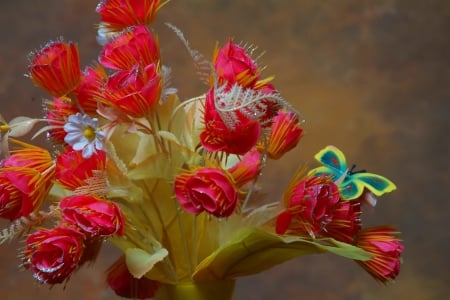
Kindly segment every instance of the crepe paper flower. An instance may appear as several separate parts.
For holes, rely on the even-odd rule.
[[[153,298],[160,285],[157,281],[144,277],[136,278],[129,272],[125,262],[125,257],[123,256],[115,262],[106,272],[107,276],[106,280],[109,286],[118,296],[126,298],[138,299],[142,299]]]
[[[274,159],[278,159],[282,157],[285,153],[291,150],[296,147],[299,141],[302,136],[303,132],[298,116],[293,112],[289,112],[279,111],[277,116],[273,120],[271,131],[267,143],[267,153],[270,158]]]
[[[46,118],[50,127],[48,131],[48,135],[53,142],[60,144],[64,144],[64,139],[66,135],[66,132],[63,127],[66,121],[69,116],[75,114],[79,111],[76,104],[68,97],[62,96],[64,97],[54,98],[50,101],[48,100],[44,102],[46,115]]]
[[[122,235],[124,232],[124,217],[118,205],[112,202],[89,195],[75,195],[71,196],[68,196],[62,199],[59,204],[63,220],[69,224],[73,225],[86,235],[95,237],[100,236],[109,236],[115,234]]]
[[[101,96],[105,82],[106,82],[107,78],[106,70],[100,65],[93,65],[85,68],[82,74],[80,83],[73,92],[76,97],[78,101],[79,106],[82,108],[83,112],[91,116],[96,115],[96,111],[98,106],[98,100]]]
[[[28,168],[37,170],[40,174],[45,174],[49,179],[53,177],[54,173],[54,163],[49,151],[40,147],[23,142],[13,139],[9,140],[17,147],[11,151],[10,156],[4,159],[0,163],[1,168],[15,167]]]
[[[251,58],[246,49],[234,43],[231,37],[224,46],[220,48],[216,48],[213,58],[213,63],[218,79],[218,85],[226,84],[231,87],[236,82],[245,88],[254,86],[259,78],[257,63]]]
[[[98,61],[105,67],[114,70],[129,70],[139,64],[145,66],[152,64],[158,64],[160,59],[158,39],[146,26],[141,25],[130,28],[117,36],[110,42],[103,46],[103,48]]]
[[[83,253],[84,248],[83,239],[83,234],[73,229],[61,227],[56,228],[36,231],[29,236],[26,241],[26,246],[23,253],[23,265],[26,269],[30,269],[34,278],[43,283],[52,284],[61,283],[67,280],[77,267]]]
[[[276,221],[276,233],[281,234],[289,233],[296,234],[304,234],[309,235],[314,238],[319,233],[326,230],[327,226],[333,219],[334,215],[334,211],[339,200],[339,193],[337,185],[325,177],[321,176],[316,176],[312,177],[306,177],[299,182],[293,181],[290,185],[287,192],[284,196],[286,210],[279,214]]]
[[[366,261],[355,261],[363,268],[375,279],[383,283],[387,283],[395,279],[398,275],[400,270],[401,256],[404,248],[397,236],[398,232],[393,227],[387,226],[377,226],[379,227],[364,228],[358,235],[355,240],[355,245],[363,249],[374,256],[371,259]]]
[[[361,228],[361,203],[357,201],[346,201],[341,199],[337,204],[333,212],[333,217],[331,221],[327,224],[325,229],[322,231],[322,235],[325,236],[331,237],[339,241],[349,243],[353,243],[355,236],[360,232]]]
[[[94,176],[94,171],[101,171],[106,169],[106,153],[100,149],[87,158],[84,158],[81,152],[73,150],[71,147],[67,147],[64,152],[59,155],[56,160],[55,173],[55,178],[57,182],[67,189],[73,191],[82,186],[86,185],[86,180]]]
[[[0,217],[8,219],[12,221],[24,216],[28,216],[30,213],[39,209],[51,186],[51,182],[35,169],[22,167],[6,167],[1,169],[0,170]]]
[[[111,106],[123,113],[135,118],[148,116],[150,112],[154,110],[160,100],[162,89],[162,85],[159,67],[154,64],[151,64],[144,67],[137,65],[130,70],[118,71],[108,79],[105,90],[103,102],[107,105]]]
[[[204,114],[203,118],[204,128],[200,135],[200,140],[203,147],[210,152],[222,151],[231,154],[235,154],[242,155],[246,153],[256,145],[261,133],[261,127],[258,121],[250,119],[242,115],[239,121],[233,121],[235,125],[235,128],[229,128],[217,110],[214,101],[215,93],[215,89],[211,89],[206,96]]]
[[[82,154],[83,158],[88,158],[92,156],[98,150],[103,150],[103,144],[104,134],[98,126],[98,118],[91,118],[87,115],[84,115],[80,113],[77,113],[68,117],[68,122],[64,125],[64,129],[67,133],[64,139],[65,142],[70,145],[73,149],[77,151],[82,150]]]
[[[252,181],[259,175],[261,166],[261,154],[255,148],[244,155],[239,162],[238,162],[232,167],[228,171],[234,179],[236,186],[240,187]]]
[[[101,25],[108,31],[120,31],[128,27],[136,25],[149,25],[153,22],[157,12],[160,8],[169,1],[162,2],[158,0],[102,0],[98,5],[96,11],[100,14],[101,20]]]
[[[193,170],[186,170],[175,177],[174,188],[175,196],[186,212],[197,214],[205,211],[212,215],[220,218],[229,216],[234,212],[237,207],[238,201],[238,193],[229,175],[220,169],[214,168],[200,168]]]
[[[55,97],[60,97],[66,95],[76,87],[80,80],[80,70],[78,48],[71,42],[67,43],[62,41],[56,41],[54,42],[50,42],[41,49],[35,52],[30,55],[30,62],[28,68],[29,76],[34,83]]]

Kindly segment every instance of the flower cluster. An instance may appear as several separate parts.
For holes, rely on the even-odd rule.
[[[48,93],[51,99],[44,100],[44,119],[16,118],[8,122],[1,117],[2,148],[4,156],[0,171],[0,216],[12,221],[11,227],[2,231],[0,242],[13,238],[26,237],[21,263],[40,282],[51,284],[65,282],[77,268],[96,257],[103,241],[107,239],[123,251],[123,256],[108,270],[107,283],[120,296],[146,298],[155,296],[168,285],[229,280],[241,275],[256,273],[289,259],[281,249],[290,248],[302,255],[327,251],[353,259],[376,279],[384,283],[394,279],[398,274],[403,248],[394,229],[387,227],[363,228],[361,221],[363,204],[396,188],[393,183],[379,175],[349,170],[339,149],[329,146],[318,153],[315,158],[323,165],[307,172],[303,168],[292,178],[281,199],[262,204],[256,196],[262,188],[257,182],[268,160],[276,160],[297,146],[303,135],[303,120],[297,111],[281,96],[270,77],[264,77],[252,49],[236,43],[231,39],[214,50],[211,60],[205,59],[189,46],[181,32],[170,24],[196,63],[204,66],[205,90],[200,96],[180,101],[170,83],[170,71],[160,55],[159,39],[150,27],[159,9],[167,3],[156,0],[102,0],[97,8],[101,20],[97,39],[103,45],[97,61],[81,70],[77,45],[59,39],[30,54],[29,76],[34,83]],[[52,150],[47,150],[17,140],[39,123],[45,124],[36,134],[46,133]],[[258,263],[263,256],[269,260]]]

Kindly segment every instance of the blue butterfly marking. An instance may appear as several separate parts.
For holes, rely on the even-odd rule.
[[[330,145],[318,152],[314,157],[318,161],[323,165],[309,171],[309,175],[328,175],[338,185],[342,200],[351,200],[359,198],[363,194],[365,187],[376,196],[380,196],[385,193],[390,192],[396,189],[396,185],[391,181],[383,176],[367,172],[365,170],[353,171],[356,165],[353,165],[351,169],[348,169],[345,156],[344,156],[343,152],[336,147]]]

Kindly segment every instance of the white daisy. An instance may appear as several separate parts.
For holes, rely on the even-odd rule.
[[[98,128],[98,118],[92,118],[85,114],[77,113],[68,117],[68,122],[64,125],[64,129],[67,134],[64,139],[67,144],[71,145],[73,149],[77,151],[82,150],[82,155],[84,158],[88,158],[92,156],[98,150],[103,150],[103,140],[105,136],[103,132]]]

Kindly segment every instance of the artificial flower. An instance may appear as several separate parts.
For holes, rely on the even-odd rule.
[[[50,42],[41,49],[35,52],[30,55],[30,63],[28,68],[29,72],[29,76],[35,84],[42,88],[55,97],[60,97],[65,95],[72,91],[76,87],[80,80],[81,73],[80,69],[78,49],[75,44],[61,41],[54,42]]]
[[[89,236],[95,237],[100,236],[109,236],[115,234],[123,235],[124,223],[122,212],[117,204],[89,195],[74,195],[72,196],[67,196],[60,201],[59,205],[62,215],[62,219],[69,224],[77,227],[83,233]]]
[[[119,71],[117,72],[108,79],[103,97],[103,102],[115,108],[121,112],[137,118],[146,116],[155,109],[161,96],[162,88],[162,84],[158,66],[154,64],[150,64],[145,66],[135,65],[132,69]]]
[[[324,176],[314,176],[312,177],[307,177],[298,182],[293,181],[284,196],[284,200],[286,208],[283,212],[278,215],[276,222],[276,233],[283,234],[287,232],[297,234],[308,234],[314,237],[319,233],[326,230],[327,226],[333,219],[334,215],[334,211],[339,200],[338,186]]]
[[[98,65],[90,66],[85,68],[82,74],[80,83],[73,92],[77,99],[79,105],[84,113],[91,116],[95,115],[97,110],[98,104],[98,100],[101,94],[104,85],[107,79],[106,71],[101,65],[97,64]]]
[[[146,66],[152,64],[157,64],[160,58],[158,40],[150,30],[145,26],[140,25],[131,28],[118,35],[110,42],[106,44],[103,48],[98,61],[105,67],[114,70],[129,70],[138,64]]]
[[[168,1],[161,2],[160,0],[102,0],[98,5],[96,11],[100,14],[101,20],[101,25],[108,31],[120,31],[128,27],[136,25],[148,25],[152,23],[155,17],[157,12],[162,6],[168,2]]]
[[[246,153],[256,145],[261,133],[261,127],[257,120],[253,120],[246,117],[245,115],[239,114],[240,119],[232,121],[236,127],[230,129],[230,125],[227,125],[218,111],[216,107],[214,89],[211,89],[206,96],[204,114],[203,118],[204,128],[200,135],[201,145],[207,150],[213,152],[222,151],[228,153],[241,155]]]
[[[35,169],[22,167],[6,167],[1,169],[0,170],[0,217],[11,220],[15,220],[23,216],[27,216],[32,212],[40,209],[41,205],[45,198],[50,188],[50,182]]]
[[[50,101],[51,100],[44,101],[46,112],[46,118],[50,127],[48,134],[52,141],[58,144],[63,144],[66,133],[63,127],[68,117],[79,112],[77,105],[69,98],[64,96],[62,97],[54,98]]]
[[[175,196],[186,212],[197,214],[205,211],[214,216],[219,217],[226,217],[231,215],[236,209],[238,202],[238,194],[236,188],[233,184],[229,175],[222,170],[217,168],[202,168],[180,174],[175,178],[174,187]]]
[[[84,115],[80,113],[76,113],[75,115],[70,115],[67,122],[64,126],[64,129],[67,133],[64,139],[65,142],[70,145],[73,149],[77,151],[82,150],[82,154],[83,158],[88,158],[92,156],[98,150],[103,150],[103,142],[104,136],[103,132],[99,129],[98,118],[91,118],[87,115]]]
[[[397,236],[398,234],[397,230],[389,226],[377,226],[379,227],[364,228],[358,235],[355,240],[355,244],[374,256],[371,259],[366,261],[355,260],[362,267],[374,278],[382,283],[386,283],[395,279],[399,275],[401,260],[401,255],[404,249],[404,247]]]
[[[123,256],[115,262],[107,271],[107,278],[106,280],[109,286],[117,295],[125,298],[140,299],[144,299],[153,298],[155,294],[159,287],[159,283],[146,277],[136,278],[130,273],[126,265],[124,257]]]
[[[61,283],[67,280],[76,268],[82,256],[84,248],[83,239],[83,235],[79,232],[70,228],[60,227],[46,230],[40,230],[33,233],[26,239],[26,246],[23,255],[23,266],[31,271],[35,279],[42,283],[46,283],[50,284]]]
[[[277,115],[273,119],[271,130],[267,143],[267,153],[270,158],[274,159],[278,159],[286,153],[296,147],[303,133],[298,116],[294,112],[289,112],[279,111]],[[263,146],[259,148],[265,148]]]
[[[216,49],[213,59],[214,68],[218,78],[218,84],[221,85],[225,83],[230,86],[237,82],[239,84],[244,87],[253,87],[259,78],[258,67],[256,62],[250,57],[245,48],[234,43],[232,39],[229,39],[227,43],[221,49]]]
[[[262,160],[261,155],[257,149],[253,149],[245,154],[235,165],[231,167],[228,171],[234,179],[236,185],[239,186],[245,185],[253,180],[259,175],[261,167]]]
[[[87,185],[86,180],[94,176],[95,171],[104,171],[106,167],[106,154],[103,150],[98,150],[89,157],[85,158],[80,151],[73,150],[72,147],[68,147],[56,158],[55,175],[56,181],[66,189],[73,191],[82,186]]]

